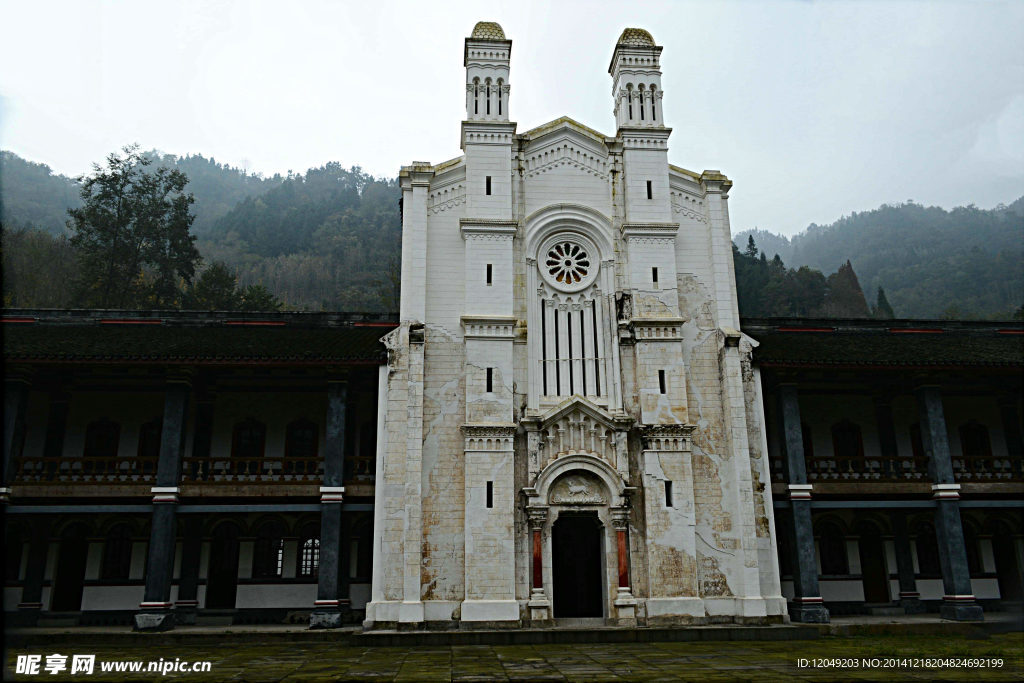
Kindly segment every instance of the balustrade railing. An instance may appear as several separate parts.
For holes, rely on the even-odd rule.
[[[809,481],[881,481],[894,482],[917,481],[929,481],[927,458],[921,457],[904,457],[894,458],[875,456],[857,456],[855,457],[817,457],[807,460],[807,475]]]
[[[275,457],[253,458],[222,458],[212,457],[188,457],[183,460],[182,481],[209,482],[253,482],[286,484],[293,483],[317,483],[323,480],[324,462],[322,458],[291,458]]]
[[[983,482],[1020,481],[1024,480],[1023,464],[1020,459],[1003,458],[973,455],[973,456],[952,457],[952,467],[956,480],[966,482]]]
[[[146,483],[156,481],[157,457],[120,458],[116,457],[20,457],[17,462],[15,481],[26,483],[134,483]]]

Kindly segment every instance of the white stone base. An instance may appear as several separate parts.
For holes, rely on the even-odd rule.
[[[488,622],[519,621],[519,603],[515,600],[464,600],[461,607],[461,622]]]
[[[399,601],[371,601],[366,604],[366,612],[365,623],[370,624],[378,622],[397,622],[400,603]]]
[[[420,623],[424,621],[424,607],[422,601],[404,601],[400,603],[398,613],[398,622],[407,624],[416,623]]]
[[[704,603],[707,615],[712,616],[724,616],[756,618],[769,616],[767,600],[761,597],[732,597],[730,598],[705,598]]]
[[[693,597],[676,597],[672,598],[648,598],[645,603],[648,618],[681,616],[694,617],[705,617],[705,608],[704,599]]]

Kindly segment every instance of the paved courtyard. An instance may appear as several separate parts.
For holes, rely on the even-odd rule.
[[[151,646],[30,648],[8,651],[5,680],[85,680],[384,681],[617,681],[836,680],[1021,680],[1024,676],[1024,637],[1020,632],[980,638],[957,636],[872,636],[828,637],[811,641],[593,644],[557,645],[417,647],[345,647],[326,642],[292,643],[258,642],[232,645],[222,633],[217,644],[196,647],[161,643],[156,635]],[[114,661],[166,661],[210,661],[210,673],[100,673],[101,664]],[[1003,659],[1002,668],[929,668],[922,665],[891,668],[864,666],[861,658],[942,658]],[[94,674],[69,674],[72,654],[96,654]],[[17,655],[42,654],[38,675],[15,674]],[[797,665],[799,659],[853,659],[854,667],[815,668]],[[68,670],[53,675],[44,670],[47,654],[68,655]]]

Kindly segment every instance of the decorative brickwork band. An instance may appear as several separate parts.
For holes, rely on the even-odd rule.
[[[339,504],[343,502],[345,488],[343,487],[320,486],[319,490],[321,494],[321,503],[337,503]]]

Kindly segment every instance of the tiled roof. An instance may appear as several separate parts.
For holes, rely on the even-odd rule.
[[[743,331],[761,344],[754,351],[754,361],[763,366],[821,367],[826,366],[901,366],[905,367],[980,366],[1024,367],[1024,324],[1017,322],[983,322],[916,320],[817,320],[795,319],[744,319],[742,323]]]
[[[384,316],[356,314],[255,314],[183,312],[94,311],[7,311],[3,316],[4,362],[95,362],[228,364],[233,363],[290,364],[361,364],[382,362],[387,355],[380,338],[397,325],[396,321]]]

